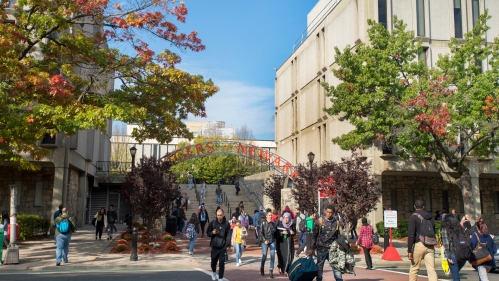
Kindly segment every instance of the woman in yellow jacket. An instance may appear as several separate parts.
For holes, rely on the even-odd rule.
[[[232,232],[232,235],[231,244],[236,252],[236,266],[240,266],[242,263],[241,258],[243,251],[243,247],[245,240],[247,236],[247,229],[241,225],[241,221],[237,219],[236,224]]]

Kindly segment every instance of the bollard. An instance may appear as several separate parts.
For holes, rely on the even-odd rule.
[[[389,240],[390,239],[389,236],[389,232],[388,228],[385,228],[384,231],[384,250],[386,250],[390,243]]]
[[[138,230],[135,226],[135,228],[133,228],[132,239],[132,252],[130,257],[130,261],[137,261],[138,259],[137,250],[138,234]]]

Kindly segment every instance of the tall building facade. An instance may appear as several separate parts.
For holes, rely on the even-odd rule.
[[[351,152],[341,150],[339,146],[332,143],[331,139],[339,136],[351,130],[352,126],[345,122],[340,122],[337,116],[329,116],[321,109],[332,106],[321,83],[326,82],[334,86],[339,83],[331,71],[336,67],[334,46],[342,49],[348,45],[353,47],[361,42],[368,42],[367,19],[377,20],[391,31],[394,15],[407,24],[407,29],[413,30],[423,43],[423,51],[420,58],[433,67],[439,55],[449,53],[448,43],[452,37],[459,38],[472,29],[479,15],[487,8],[492,18],[487,24],[491,27],[487,34],[487,43],[493,43],[493,38],[499,36],[499,1],[471,0],[319,0],[307,17],[308,29],[293,46],[293,51],[289,58],[277,69],[275,81],[275,125],[277,153],[295,164],[308,162],[307,155],[310,151],[315,153],[315,160],[319,163],[327,160],[340,161],[342,157],[349,156]],[[379,176],[383,192],[381,201],[376,211],[370,214],[370,219],[375,222],[382,220],[382,210],[390,208],[397,210],[400,219],[408,217],[413,210],[413,202],[417,199],[424,199],[427,203],[427,210],[431,212],[438,210],[455,208],[459,214],[464,215],[464,205],[460,190],[455,186],[443,181],[441,177],[429,163],[420,163],[411,160],[405,161],[374,144],[360,153],[373,162],[373,173]],[[473,161],[469,164],[472,170],[472,185],[475,214],[480,214],[489,222],[499,220],[499,172],[493,167],[494,161]],[[491,68],[486,59],[481,65],[484,70]],[[498,226],[493,226],[494,231],[498,231]]]

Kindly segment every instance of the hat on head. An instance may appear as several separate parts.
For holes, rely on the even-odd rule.
[[[264,209],[263,206],[260,206],[259,209],[261,211],[265,210]]]

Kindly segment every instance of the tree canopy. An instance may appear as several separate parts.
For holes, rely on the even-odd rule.
[[[406,31],[406,24],[394,17],[393,31],[389,31],[381,25],[369,20],[369,42],[358,44],[353,51],[349,45],[342,52],[336,47],[336,60],[339,67],[332,71],[341,82],[336,86],[324,84],[333,105],[325,111],[331,115],[339,116],[341,121],[346,121],[355,126],[353,130],[331,140],[343,149],[361,148],[370,146],[374,143],[381,143],[394,148],[394,152],[405,159],[415,158],[421,161],[428,159],[446,180],[459,186],[462,191],[467,214],[474,214],[471,187],[469,161],[471,156],[484,157],[492,156],[499,143],[499,139],[495,135],[499,127],[499,38],[494,38],[494,44],[484,43],[488,27],[485,22],[490,18],[486,10],[479,18],[472,30],[464,35],[464,41],[452,37],[449,44],[449,54],[439,55],[434,67],[428,66],[420,56],[423,52],[421,41],[414,36],[414,31]]]
[[[265,179],[266,180],[262,183],[263,189],[263,195],[267,196],[269,198],[272,205],[273,209],[279,212],[281,211],[281,191],[284,187],[285,177],[282,175],[275,174]]]
[[[0,9],[0,106],[0,159],[20,163],[22,168],[37,168],[32,162],[24,161],[18,153],[27,152],[37,161],[47,155],[48,151],[37,146],[37,141],[48,135],[59,133],[73,135],[79,130],[99,129],[105,131],[107,122],[112,119],[141,125],[131,135],[140,142],[149,138],[156,139],[161,143],[168,143],[174,136],[193,137],[182,121],[190,114],[197,116],[206,116],[204,101],[219,90],[211,80],[205,80],[201,75],[192,75],[178,68],[181,58],[171,50],[155,51],[149,46],[153,40],[183,52],[189,51],[198,52],[206,49],[195,31],[183,34],[175,23],[185,23],[188,10],[182,1],[156,0],[127,1],[91,0],[67,1],[63,0],[18,0],[16,4],[4,3],[5,9]]]

